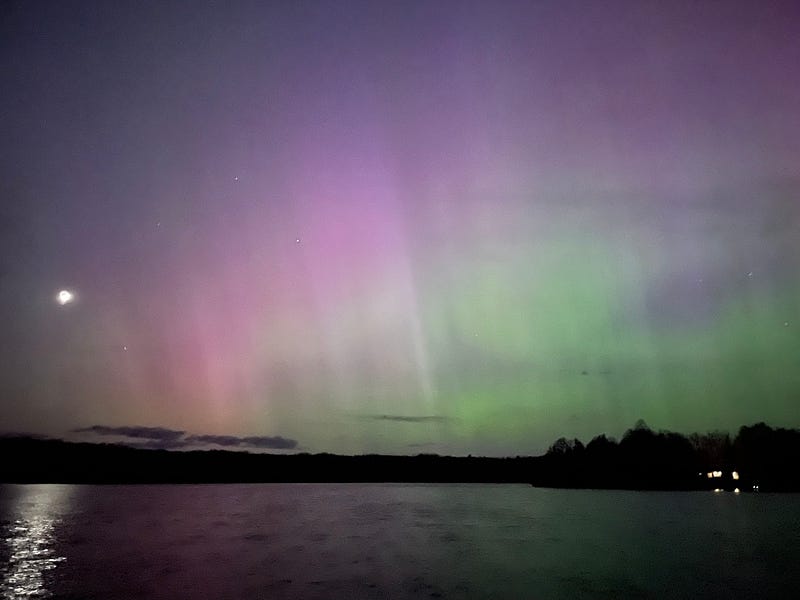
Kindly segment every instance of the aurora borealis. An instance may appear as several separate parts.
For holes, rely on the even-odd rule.
[[[731,429],[761,420],[780,426],[800,427],[800,11],[794,2],[234,2],[151,2],[10,2],[0,17],[0,280],[0,429],[54,435],[97,425],[162,427],[204,436],[282,436],[308,451],[482,454],[537,454],[558,436],[618,435],[641,417],[654,427],[683,431]],[[61,289],[76,294],[63,306],[54,300]]]

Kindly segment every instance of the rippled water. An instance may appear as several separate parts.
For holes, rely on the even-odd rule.
[[[526,486],[481,485],[308,485],[96,486],[0,486],[0,596],[4,598],[199,598],[204,599],[271,598],[373,598],[794,597],[800,583],[800,496],[693,493],[651,493],[537,489]]]

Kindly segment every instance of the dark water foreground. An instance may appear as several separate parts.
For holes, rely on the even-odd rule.
[[[248,485],[85,486],[65,485],[0,485],[0,598],[48,597],[77,599],[156,598],[243,599],[264,598],[453,598],[704,597],[711,598],[794,597],[800,587],[800,496],[695,492],[641,492],[540,489],[522,485],[472,485],[254,484]]]

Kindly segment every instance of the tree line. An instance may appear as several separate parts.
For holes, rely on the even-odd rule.
[[[587,488],[662,490],[739,489],[743,491],[800,491],[800,430],[773,428],[763,423],[742,427],[734,438],[720,432],[687,435],[651,429],[641,421],[618,440],[600,434],[585,445],[578,439],[559,438],[543,456],[522,456],[502,458],[421,454],[414,456],[309,454],[305,453],[277,454],[217,450],[197,451],[176,451],[135,448],[122,445],[80,443],[15,436],[0,437],[0,482],[123,483],[334,482],[463,482],[528,483],[537,486]],[[707,477],[717,471],[720,477]]]
[[[642,420],[626,432],[618,442],[605,435],[599,435],[585,445],[578,439],[560,438],[551,445],[544,458],[546,464],[538,471],[536,479],[540,484],[564,487],[631,488],[640,489],[700,489],[713,488],[770,491],[800,491],[800,430],[770,427],[764,423],[741,427],[734,438],[725,432],[696,433],[688,435],[667,431],[653,431]]]

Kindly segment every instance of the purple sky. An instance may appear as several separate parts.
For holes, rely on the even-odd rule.
[[[290,439],[313,451],[535,453],[559,435],[619,434],[641,416],[658,429],[734,428],[758,420],[797,427],[800,277],[800,5],[794,2],[191,2],[7,2],[0,13],[0,261],[0,419],[5,429],[57,435],[88,427],[160,427],[196,435]],[[61,288],[75,291],[76,302],[61,307],[52,300]]]

